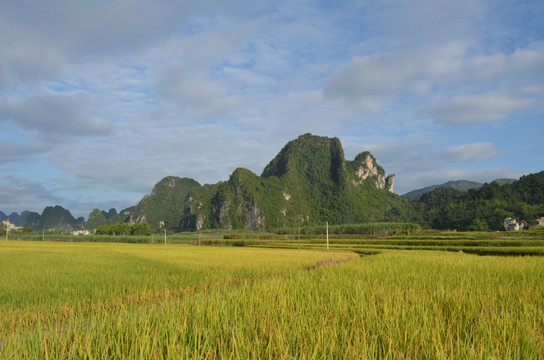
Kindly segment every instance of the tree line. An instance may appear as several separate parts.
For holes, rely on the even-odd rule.
[[[421,221],[427,226],[436,229],[468,230],[477,231],[495,231],[504,229],[504,219],[508,217],[514,218],[528,226],[533,225],[534,220],[544,215],[544,171],[539,173],[525,176],[510,184],[499,185],[495,182],[485,184],[479,189],[462,192],[449,187],[441,187],[422,195],[417,205],[421,211],[422,217]]]
[[[150,227],[148,223],[137,223],[133,224],[125,223],[112,223],[100,226],[96,230],[96,235],[113,235],[117,236],[144,235],[151,235],[151,231]]]

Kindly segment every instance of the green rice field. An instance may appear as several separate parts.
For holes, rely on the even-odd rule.
[[[235,239],[221,243],[220,237],[213,237],[215,246],[204,246],[206,239],[180,238],[167,245],[84,242],[0,241],[0,359],[7,359],[320,359],[544,359],[544,257],[538,256],[544,247],[542,232],[519,235],[460,234],[450,233],[389,237],[331,238],[328,252],[322,238],[302,238],[291,237],[267,240],[245,236],[242,242]],[[497,251],[506,256],[494,256],[485,249]],[[481,256],[469,252],[482,248]]]

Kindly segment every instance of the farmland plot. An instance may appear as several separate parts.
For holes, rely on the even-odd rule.
[[[353,253],[213,247],[74,244],[15,244],[1,246],[1,358],[362,358],[420,359],[425,358],[542,358],[544,351],[544,257],[482,257],[466,254],[443,252],[384,250],[380,254],[358,258]],[[331,265],[315,267],[318,262]]]

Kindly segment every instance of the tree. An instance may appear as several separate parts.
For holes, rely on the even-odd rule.
[[[488,231],[489,228],[487,223],[483,220],[478,218],[476,218],[467,226],[467,230],[472,231]]]

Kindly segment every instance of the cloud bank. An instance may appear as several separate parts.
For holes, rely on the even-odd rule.
[[[321,2],[247,1],[224,2],[209,0],[193,3],[162,0],[151,3],[143,1],[24,1],[0,3],[0,167],[1,209],[5,212],[28,210],[41,211],[45,206],[58,204],[67,207],[78,216],[86,216],[95,207],[104,208],[134,206],[164,175],[189,176],[204,184],[225,180],[235,168],[245,167],[258,174],[286,142],[306,132],[341,138],[348,159],[365,150],[372,151],[386,171],[398,175],[395,187],[398,193],[458,178],[488,182],[497,177],[514,177],[542,170],[542,142],[544,106],[544,6],[541,1],[444,1]]]

